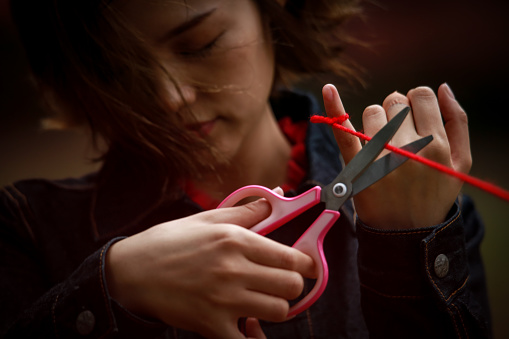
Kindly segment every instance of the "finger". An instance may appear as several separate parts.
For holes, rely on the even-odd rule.
[[[198,319],[203,321],[202,323],[198,323],[199,327],[195,325],[189,328],[194,332],[198,332],[202,336],[206,338],[213,339],[247,339],[244,335],[240,330],[238,326],[238,320],[235,319],[228,314],[223,314],[218,311],[216,315],[206,319]]]
[[[371,105],[366,108],[363,113],[362,118],[364,132],[367,136],[372,137],[384,126],[387,124],[388,120],[387,115],[385,111],[382,106],[376,105]],[[389,151],[384,150],[380,153],[380,157],[384,156]]]
[[[275,296],[288,300],[296,299],[302,293],[304,286],[304,279],[300,274],[294,271],[253,264],[247,264],[244,271],[248,272],[243,278],[246,287],[251,290]]]
[[[250,240],[250,245],[246,248],[245,253],[247,259],[258,264],[300,273],[302,276],[312,278],[317,277],[316,266],[312,258],[306,254],[296,249],[259,235],[253,233],[253,237]]]
[[[284,196],[284,192],[282,188],[278,186],[279,187],[277,187],[271,190],[281,196]]]
[[[259,323],[258,319],[254,318],[247,318],[246,323],[246,337],[249,339],[266,339],[266,337]]]
[[[432,135],[436,139],[442,138],[445,141],[446,135],[445,130],[443,126],[442,119],[437,99],[433,91],[427,87],[419,87],[409,91],[407,95],[412,108],[416,131],[421,136]]]
[[[382,127],[386,125],[388,121],[387,116],[385,111],[382,106],[376,105],[371,105],[366,108],[363,113],[362,118],[364,133],[370,137],[373,137]]]
[[[258,199],[258,200],[239,206],[217,209],[204,212],[196,215],[196,217],[201,219],[204,223],[214,224],[225,223],[237,225],[246,228],[250,228],[268,217],[271,212],[271,205],[264,199]]]
[[[392,144],[397,145],[402,145],[407,143],[416,139],[418,135],[417,136],[416,128],[414,124],[413,115],[411,111],[407,116],[394,136],[391,141]],[[383,103],[383,107],[387,114],[388,120],[391,120],[395,116],[403,109],[410,106],[410,102],[408,98],[400,93],[395,92],[386,97]]]
[[[244,335],[239,329],[237,323],[234,321],[228,321],[221,324],[217,324],[213,329],[214,333],[202,333],[205,337],[213,339],[247,339]]]
[[[469,172],[472,164],[472,159],[470,149],[470,145],[468,129],[468,119],[465,112],[456,100],[451,90],[448,85],[444,83],[438,88],[438,97],[440,108],[445,125],[445,129],[451,150],[451,157],[454,168],[464,173]]]
[[[334,135],[343,157],[347,164],[358,152],[362,148],[360,140],[356,137],[346,132],[335,129],[333,129]],[[330,117],[335,117],[343,115],[346,113],[336,88],[332,84],[328,84],[323,87],[322,92],[324,102],[324,106],[327,114]],[[348,128],[354,130],[352,125],[348,119],[342,125]]]
[[[392,119],[401,109],[407,106],[410,106],[410,102],[408,98],[404,95],[398,92],[394,92],[392,93],[386,97],[382,105],[388,116],[388,120]],[[396,108],[392,109],[393,106],[396,106]]]
[[[239,317],[252,317],[268,321],[279,322],[286,321],[289,310],[289,304],[287,300],[282,298],[267,294],[248,290],[244,290],[236,301],[236,305],[232,305],[232,308]]]
[[[219,232],[213,236],[217,237],[220,236],[222,247],[235,253],[241,253],[248,261],[259,265],[272,267],[289,271],[294,271],[305,277],[314,278],[317,276],[315,264],[312,258],[299,250],[260,235],[246,229],[229,224],[215,224],[215,229]],[[243,272],[247,270],[242,268]]]

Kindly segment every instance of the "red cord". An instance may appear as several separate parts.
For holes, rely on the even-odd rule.
[[[423,164],[442,172],[455,177],[471,185],[481,189],[498,197],[507,201],[509,201],[509,192],[493,184],[454,170],[446,166],[423,157],[396,147],[386,143],[385,148],[396,153],[417,161]],[[310,121],[313,123],[325,123],[330,125],[333,127],[356,136],[366,141],[372,140],[371,138],[363,133],[357,132],[342,125],[343,122],[349,118],[348,113],[341,116],[333,118],[315,115],[311,117]]]

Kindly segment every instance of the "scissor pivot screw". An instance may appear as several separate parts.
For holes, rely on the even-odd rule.
[[[333,188],[333,195],[339,198],[345,196],[347,192],[347,188],[345,184],[341,183],[336,183]]]

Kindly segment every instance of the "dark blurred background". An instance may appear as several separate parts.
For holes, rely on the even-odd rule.
[[[386,95],[396,90],[403,93],[416,86],[425,85],[436,90],[441,83],[447,82],[469,116],[474,165],[470,174],[509,189],[508,162],[507,117],[509,110],[506,103],[509,77],[509,10],[509,2],[502,0],[475,1],[471,0],[433,0],[425,1],[382,0],[366,4],[365,20],[354,20],[349,27],[357,37],[369,43],[370,48],[356,47],[346,51],[365,71],[365,88],[340,87],[342,99],[356,126],[360,128],[360,117],[365,106],[382,102]],[[37,177],[56,178],[81,175],[98,167],[89,160],[93,154],[85,136],[79,133],[41,130],[39,120],[42,113],[26,72],[26,61],[9,19],[6,0],[0,0],[0,187],[18,179]],[[509,338],[509,224],[509,204],[476,188],[466,185],[464,191],[473,196],[486,224],[486,235],[482,250],[485,262],[496,339]]]

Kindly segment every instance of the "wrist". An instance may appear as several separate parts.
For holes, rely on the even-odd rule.
[[[129,260],[125,250],[127,238],[120,241],[113,244],[106,253],[105,262],[105,273],[106,287],[110,297],[125,309],[139,316],[147,316],[141,310],[142,308],[137,304],[136,290],[131,286],[134,280],[128,270],[125,269],[129,267]]]

